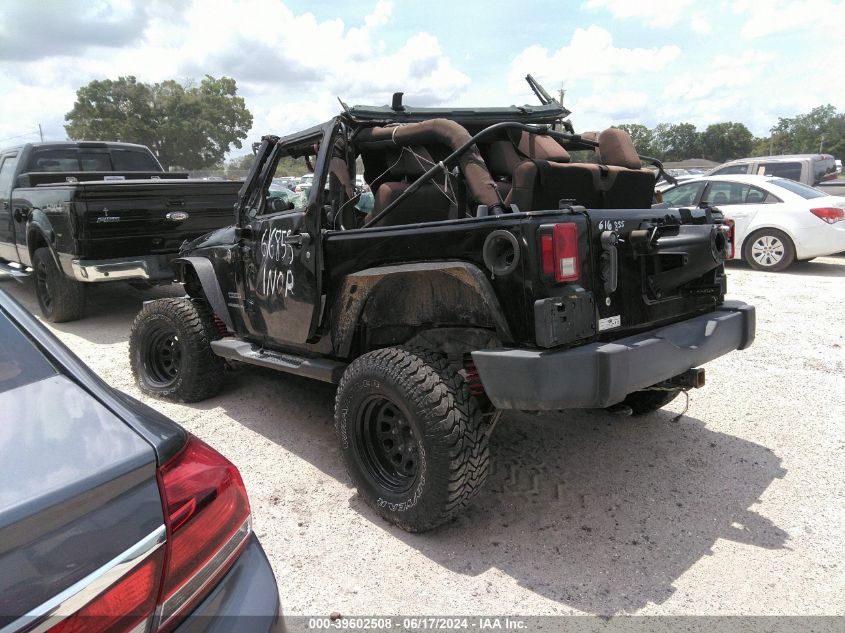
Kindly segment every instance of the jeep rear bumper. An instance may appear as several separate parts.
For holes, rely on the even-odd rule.
[[[472,352],[472,356],[487,395],[495,406],[502,409],[545,410],[606,407],[620,402],[630,393],[657,384],[734,350],[744,349],[752,344],[755,334],[755,308],[739,301],[727,301],[713,312],[608,343],[594,343],[560,351],[497,348]]]

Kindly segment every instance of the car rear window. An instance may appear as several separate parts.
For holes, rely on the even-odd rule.
[[[811,199],[828,196],[828,194],[822,191],[794,181],[782,178],[771,180],[771,183],[789,191],[806,199]]]
[[[82,151],[72,149],[60,149],[38,150],[34,152],[27,171],[44,172],[68,172],[91,171],[113,171],[111,160],[108,151]]]
[[[54,149],[36,150],[30,159],[27,171],[44,172],[138,171],[162,171],[153,156],[148,153],[136,150],[114,149],[89,149],[65,148],[63,149]]]
[[[0,311],[0,393],[52,376],[58,373],[44,356],[4,313]]]
[[[733,175],[746,174],[748,171],[748,164],[744,163],[742,164],[731,165],[714,171],[708,175]]]
[[[801,162],[772,162],[770,163],[760,163],[757,169],[757,175],[773,176],[797,181],[801,180]]]
[[[131,150],[120,150],[114,149],[111,154],[115,171],[160,171],[160,167],[152,156],[144,152]]]

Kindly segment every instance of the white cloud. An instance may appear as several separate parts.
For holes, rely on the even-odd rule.
[[[592,10],[604,9],[610,12],[614,18],[638,18],[655,27],[663,28],[675,26],[687,12],[687,7],[692,0],[675,0],[668,2],[661,0],[587,0],[583,5],[585,9]]]
[[[622,48],[614,46],[612,35],[602,27],[592,25],[585,29],[577,28],[568,44],[554,51],[538,46],[528,47],[518,54],[511,63],[509,71],[509,89],[516,101],[533,99],[523,78],[530,73],[551,92],[561,86],[567,90],[566,106],[572,110],[580,129],[605,127],[611,124],[640,118],[648,102],[648,95],[640,86],[642,78],[664,69],[681,56],[681,49],[675,45],[650,48]]]
[[[349,103],[389,103],[392,92],[404,90],[415,103],[429,105],[456,100],[471,80],[452,63],[435,36],[421,31],[390,51],[382,38],[393,17],[394,5],[384,0],[374,2],[372,11],[350,26],[339,19],[319,20],[311,13],[296,14],[278,0],[192,0],[177,4],[154,0],[148,5],[138,36],[125,46],[52,49],[41,59],[0,63],[0,90],[4,94],[27,95],[26,108],[18,97],[0,102],[0,139],[34,127],[38,121],[53,121],[46,133],[50,138],[65,138],[60,119],[74,105],[75,89],[92,80],[133,74],[143,81],[201,79],[205,74],[233,76],[256,121],[246,145],[266,133],[284,134],[322,121],[339,112],[336,94]]]
[[[701,13],[694,13],[690,20],[690,26],[694,32],[700,35],[709,35],[712,29],[711,23],[705,15]]]
[[[592,25],[585,29],[576,29],[569,44],[551,52],[542,46],[530,46],[517,55],[511,64],[509,79],[511,90],[515,88],[521,93],[524,86],[524,76],[529,73],[553,86],[563,81],[574,82],[584,79],[599,80],[622,77],[631,77],[642,73],[661,70],[681,56],[681,49],[674,45],[651,48],[619,48],[614,46],[612,34],[602,27]]]
[[[840,34],[845,18],[845,3],[834,0],[770,0],[763,2],[756,0],[736,0],[733,5],[733,13],[748,16],[740,32],[741,36],[747,39],[754,39],[777,34],[807,29],[816,29],[819,36],[823,32]]]

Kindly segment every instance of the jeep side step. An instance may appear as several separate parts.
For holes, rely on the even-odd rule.
[[[31,273],[26,271],[24,267],[3,261],[0,261],[0,273],[4,273],[20,282],[29,277]]]
[[[338,384],[347,364],[342,362],[324,359],[302,357],[291,354],[266,350],[248,342],[232,338],[225,338],[211,342],[212,351],[217,355],[224,358],[269,368],[331,383]]]

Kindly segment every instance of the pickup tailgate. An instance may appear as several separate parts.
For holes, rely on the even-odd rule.
[[[103,259],[139,255],[176,253],[184,241],[234,223],[233,209],[241,183],[225,181],[175,180],[122,181],[79,183],[79,208],[82,215],[81,228],[80,257]]]

